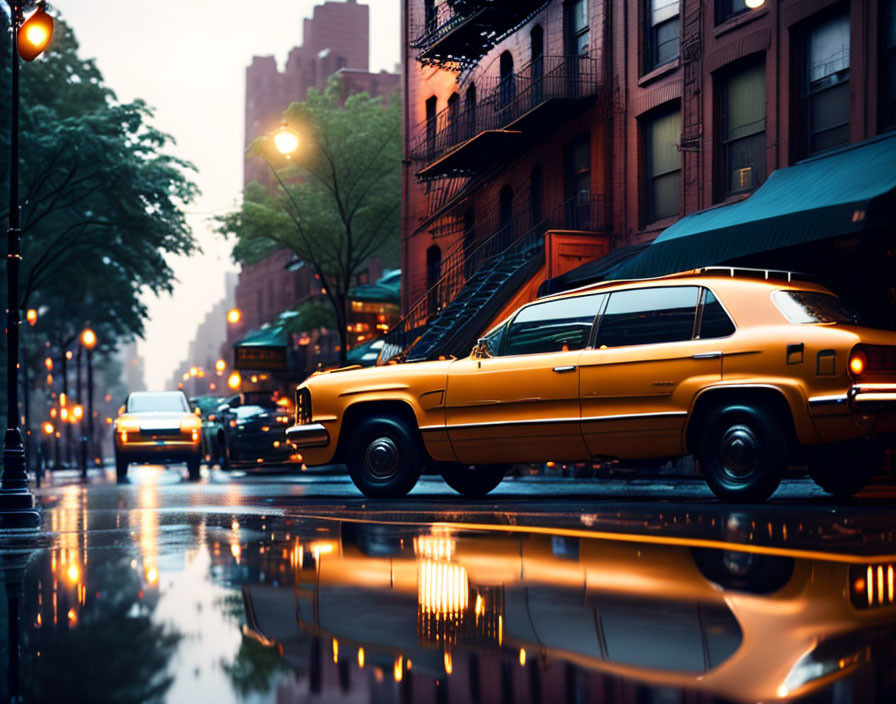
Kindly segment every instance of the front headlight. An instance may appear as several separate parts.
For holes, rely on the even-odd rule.
[[[119,419],[116,424],[116,430],[119,432],[140,432],[140,427],[139,423],[136,419],[128,418]]]
[[[789,672],[783,684],[779,686],[777,693],[779,697],[787,697],[807,686],[820,680],[842,676],[870,660],[871,648],[862,638],[860,633],[851,633],[821,642],[802,656]]]

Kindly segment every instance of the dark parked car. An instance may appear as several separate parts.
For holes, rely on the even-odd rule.
[[[247,392],[232,397],[220,405],[216,413],[216,420],[220,420],[220,428],[217,439],[218,457],[222,470],[238,465],[254,465],[287,462],[295,451],[287,442],[285,430],[292,421],[292,412],[287,399],[279,398],[269,392]]]
[[[202,421],[200,452],[204,461],[209,467],[219,459],[218,439],[221,428],[221,424],[217,414],[219,408],[226,399],[216,396],[199,396],[189,398],[191,408],[199,410],[199,416]]]

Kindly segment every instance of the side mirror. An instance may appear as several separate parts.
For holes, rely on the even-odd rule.
[[[493,356],[491,351],[489,342],[487,338],[480,338],[474,346],[471,352],[471,356],[476,359],[489,358]]]

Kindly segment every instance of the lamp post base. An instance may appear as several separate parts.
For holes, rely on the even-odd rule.
[[[34,497],[29,490],[25,462],[25,454],[19,429],[8,429],[6,433],[6,441],[3,455],[2,488],[0,488],[0,528],[34,528],[41,525],[40,511],[35,507]]]

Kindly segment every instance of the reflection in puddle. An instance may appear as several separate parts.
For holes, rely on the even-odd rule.
[[[892,560],[770,551],[671,544],[630,535],[615,538],[520,527],[513,532],[476,531],[444,525],[410,526],[328,521],[293,522],[263,515],[191,514],[161,521],[156,483],[139,486],[137,508],[117,512],[116,530],[86,530],[83,490],[67,488],[50,517],[56,543],[31,555],[28,566],[2,572],[10,595],[24,574],[20,663],[26,701],[248,701],[505,702],[703,700],[766,701],[810,695],[837,701],[896,701],[896,600]]]

